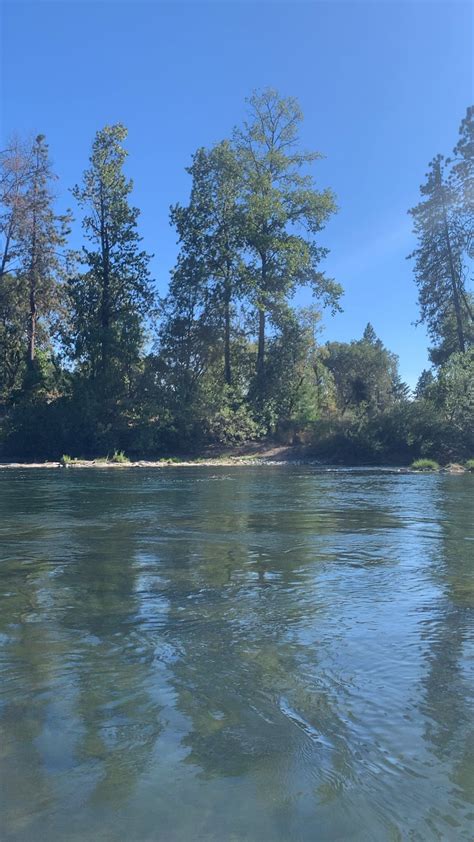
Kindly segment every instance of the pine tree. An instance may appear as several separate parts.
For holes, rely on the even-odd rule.
[[[463,268],[463,259],[465,240],[459,219],[456,188],[452,180],[445,176],[445,159],[439,154],[431,163],[425,184],[420,188],[423,199],[417,206],[409,211],[414,221],[414,232],[418,239],[418,246],[410,256],[415,260],[414,273],[419,292],[420,322],[426,322],[430,336],[436,343],[444,340],[443,327],[449,323],[450,315],[454,315],[456,330],[456,350],[462,352],[466,351],[466,321],[471,318]]]
[[[55,213],[52,186],[54,179],[48,153],[48,148],[43,135],[38,135],[33,145],[31,155],[31,166],[26,184],[22,194],[17,201],[17,210],[13,233],[15,241],[17,276],[21,279],[27,294],[28,305],[27,322],[27,364],[30,371],[35,367],[39,319],[47,319],[59,310],[62,292],[61,279],[63,266],[62,259],[70,218],[68,214],[60,216]]]
[[[127,130],[122,124],[106,127],[97,133],[93,144],[89,168],[84,173],[82,185],[74,187],[73,194],[80,207],[85,210],[83,226],[88,245],[83,248],[82,262],[87,267],[85,273],[74,278],[69,285],[72,310],[70,339],[73,356],[82,372],[94,382],[104,399],[120,395],[128,385],[133,368],[138,362],[144,341],[146,317],[150,314],[154,299],[150,281],[148,265],[150,257],[140,247],[141,239],[137,230],[139,210],[128,203],[133,184],[122,171],[128,154],[122,145],[127,136]]]

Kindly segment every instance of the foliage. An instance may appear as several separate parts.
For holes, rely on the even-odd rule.
[[[356,410],[363,407],[371,414],[385,410],[399,398],[406,397],[406,387],[400,381],[398,373],[398,361],[395,355],[388,351],[377,337],[369,322],[361,339],[350,343],[332,342],[326,345],[327,355],[322,362],[331,373],[334,381],[337,408],[343,417],[348,410]]]
[[[219,444],[236,444],[255,439],[261,437],[263,431],[253,416],[250,407],[245,403],[238,400],[232,390],[228,388],[222,393],[222,397],[214,406],[208,418],[204,423],[206,435],[209,440]]]
[[[59,461],[62,466],[65,467],[76,461],[74,458],[67,454],[63,454],[60,459]]]
[[[239,200],[242,188],[241,173],[235,153],[228,141],[223,141],[211,150],[200,149],[194,154],[192,164],[188,171],[193,180],[189,206],[175,205],[171,211],[171,223],[176,227],[181,247],[168,298],[168,305],[172,302],[175,307],[188,306],[189,291],[187,286],[192,285],[194,309],[203,323],[208,325],[223,343],[224,363],[223,373],[225,382],[229,387],[232,381],[231,341],[232,331],[232,316],[245,291],[244,268],[242,254],[244,230],[244,219]]]
[[[242,177],[243,231],[248,258],[246,266],[250,292],[250,300],[258,316],[256,370],[257,379],[256,394],[263,401],[265,389],[266,349],[266,323],[268,318],[276,328],[287,309],[288,299],[300,285],[308,285],[319,300],[334,311],[339,308],[338,301],[342,291],[340,286],[320,272],[319,265],[328,251],[317,243],[315,238],[336,209],[334,196],[329,189],[317,191],[312,174],[305,172],[305,168],[321,156],[315,152],[306,153],[299,151],[299,129],[303,116],[296,99],[281,98],[275,90],[267,89],[260,94],[256,92],[248,99],[249,112],[248,120],[234,132],[234,146]]]
[[[447,420],[456,428],[462,431],[467,431],[474,418],[474,347],[465,353],[454,353],[445,364],[441,367],[438,380],[438,386],[439,400],[443,407]]]
[[[474,459],[471,458],[466,461],[464,467],[465,465],[466,470],[471,471],[469,472],[474,472]]]
[[[111,458],[110,459],[111,462],[121,464],[130,462],[130,460],[125,454],[123,451],[119,451],[115,450]]]
[[[127,130],[120,124],[106,127],[97,133],[93,144],[89,170],[85,171],[82,185],[73,188],[73,195],[84,212],[83,227],[88,245],[83,247],[81,262],[86,268],[85,272],[70,278],[68,288],[70,311],[69,324],[65,336],[71,358],[76,364],[78,372],[91,382],[101,395],[102,402],[111,404],[125,397],[131,386],[145,338],[145,320],[150,314],[153,298],[148,269],[149,256],[140,248],[140,239],[137,229],[139,210],[128,203],[133,184],[122,172],[127,154],[122,145],[127,135]]]
[[[120,124],[105,127],[95,136],[88,169],[73,194],[83,214],[83,247],[79,255],[66,248],[70,214],[59,216],[55,211],[54,178],[44,137],[40,134],[33,144],[12,140],[0,154],[0,458],[60,459],[61,464],[107,452],[117,464],[145,456],[173,460],[173,453],[197,454],[201,448],[230,446],[266,437],[306,445],[315,458],[350,463],[409,464],[420,459],[435,459],[443,464],[467,461],[474,451],[474,327],[469,279],[473,255],[473,109],[468,110],[451,160],[437,156],[432,163],[419,203],[412,213],[417,240],[414,269],[422,319],[429,329],[431,369],[423,371],[413,395],[399,377],[398,359],[380,340],[369,322],[361,338],[349,342],[321,341],[321,308],[337,311],[342,288],[320,270],[327,251],[320,242],[321,231],[336,209],[332,191],[315,187],[313,165],[321,155],[301,151],[299,136],[302,114],[297,102],[268,89],[249,98],[247,120],[227,139],[208,149],[198,148],[187,171],[192,179],[189,200],[171,207],[170,220],[177,233],[179,250],[166,296],[158,303],[149,274],[149,256],[142,248],[138,230],[139,212],[131,203],[132,181],[125,175],[127,130]],[[316,306],[297,309],[292,298],[303,285],[313,292]]]
[[[425,183],[420,189],[422,200],[417,206],[410,210],[418,243],[417,247],[410,257],[414,259],[414,273],[419,293],[420,321],[426,323],[430,336],[437,344],[432,350],[433,362],[444,362],[451,352],[465,352],[474,339],[472,297],[466,287],[473,255],[474,215],[473,209],[474,157],[474,108],[469,108],[460,128],[460,138],[454,152],[454,162],[438,154],[431,162]]]
[[[438,463],[434,460],[425,458],[423,458],[414,461],[410,466],[413,470],[425,472],[429,472],[438,471],[440,467]]]

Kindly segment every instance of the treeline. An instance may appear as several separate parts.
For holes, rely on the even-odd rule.
[[[385,348],[369,323],[361,339],[350,343],[320,342],[321,309],[340,310],[341,286],[320,268],[327,254],[320,234],[337,207],[332,190],[318,188],[312,171],[320,153],[301,151],[299,133],[302,115],[297,102],[268,89],[249,98],[247,119],[226,139],[210,149],[198,148],[188,170],[192,182],[189,203],[171,207],[170,220],[178,235],[179,252],[166,297],[158,298],[139,234],[139,211],[131,202],[132,183],[124,174],[126,130],[121,124],[105,127],[95,136],[88,167],[72,192],[82,218],[84,247],[76,253],[68,246],[73,219],[71,213],[57,214],[54,176],[45,139],[40,134],[31,145],[15,138],[0,155],[0,457],[30,459],[101,455],[120,450],[137,457],[232,444],[272,436],[282,441],[307,443],[323,458],[351,461],[408,460],[424,454],[446,460],[473,455],[473,301],[467,286],[473,251],[473,109],[468,110],[452,160],[437,157],[431,164],[419,205],[411,211],[417,238],[413,269],[419,290],[420,320],[426,323],[433,343],[430,355],[434,368],[422,374],[414,397],[399,378],[397,357]],[[311,288],[314,305],[300,310],[291,305],[295,293],[302,285]]]

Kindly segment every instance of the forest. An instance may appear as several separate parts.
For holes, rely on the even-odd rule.
[[[429,165],[418,203],[411,211],[415,248],[409,257],[418,294],[419,318],[430,335],[430,368],[422,372],[413,394],[400,377],[397,357],[377,337],[368,315],[364,334],[350,342],[322,341],[321,312],[336,313],[342,306],[342,286],[324,273],[324,226],[338,210],[332,190],[319,190],[314,176],[320,153],[303,151],[299,135],[303,116],[297,101],[268,88],[249,97],[245,121],[213,148],[198,148],[189,165],[190,191],[188,203],[170,208],[170,223],[176,231],[179,250],[166,295],[158,296],[140,236],[139,209],[132,204],[132,182],[125,173],[127,129],[121,124],[106,126],[95,135],[87,168],[72,190],[75,212],[57,210],[57,183],[45,137],[40,134],[32,142],[15,136],[0,153],[0,460],[40,460],[124,453],[132,459],[172,454],[198,454],[210,447],[220,449],[258,440],[304,445],[317,460],[350,464],[407,463],[421,457],[460,462],[474,456],[474,297],[470,289],[474,243],[474,108],[468,107],[449,157],[438,154]],[[294,296],[302,286],[311,290],[313,306],[294,307]],[[71,249],[71,230],[82,223],[83,248]]]

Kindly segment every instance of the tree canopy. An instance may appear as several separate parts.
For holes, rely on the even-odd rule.
[[[249,96],[245,121],[211,148],[197,148],[186,171],[190,178],[190,197],[170,208],[170,222],[177,234],[178,253],[166,293],[159,299],[149,271],[150,257],[141,245],[139,209],[133,205],[133,183],[127,174],[127,129],[119,123],[98,130],[82,180],[72,189],[76,218],[82,222],[81,250],[70,249],[71,212],[60,209],[46,138],[39,134],[31,143],[14,137],[0,155],[0,457],[44,458],[66,454],[87,456],[119,450],[146,456],[236,444],[261,438],[307,444],[317,458],[346,461],[406,460],[418,457],[465,458],[474,451],[473,396],[474,301],[471,287],[474,240],[473,163],[474,153],[473,108],[467,110],[451,157],[434,156],[412,216],[416,243],[412,256],[421,320],[428,327],[432,368],[423,372],[413,395],[400,378],[397,357],[384,344],[369,321],[361,337],[348,342],[322,339],[322,310],[335,314],[341,308],[342,286],[324,272],[324,229],[338,210],[333,191],[316,180],[321,153],[302,149],[300,135],[303,115],[297,101],[270,88]],[[304,286],[312,292],[310,306],[295,307],[295,294]]]

